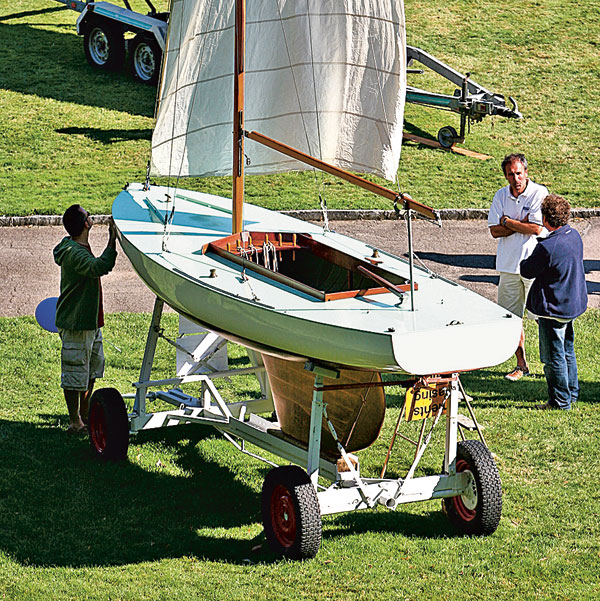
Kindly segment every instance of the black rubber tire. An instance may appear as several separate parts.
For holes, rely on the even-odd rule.
[[[115,388],[102,388],[93,393],[90,404],[88,427],[91,447],[97,458],[106,461],[119,461],[126,458],[129,440],[129,421],[125,404],[120,393]]]
[[[129,43],[129,55],[128,62],[129,70],[135,80],[148,85],[157,85],[161,66],[162,52],[156,40],[140,34],[139,34]]]
[[[319,549],[321,540],[322,523],[319,504],[315,489],[306,472],[297,466],[284,466],[272,469],[266,476],[262,489],[262,515],[265,535],[272,549],[278,554],[291,559],[305,559],[315,557]]]
[[[473,476],[472,488],[469,492],[459,496],[442,499],[442,508],[452,523],[466,533],[472,535],[491,535],[497,528],[500,521],[502,509],[502,490],[500,476],[494,460],[489,450],[480,440],[467,440],[458,442],[457,449],[457,472],[470,471]]]
[[[451,148],[455,144],[459,137],[457,131],[453,127],[449,126],[445,126],[438,131],[437,138],[438,141],[443,148]]]
[[[95,18],[87,22],[83,38],[85,55],[88,62],[92,67],[99,70],[112,71],[121,69],[125,60],[125,43],[123,31],[113,23],[104,19]]]

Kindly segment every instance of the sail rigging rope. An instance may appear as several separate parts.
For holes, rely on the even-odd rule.
[[[201,44],[196,63],[196,71],[195,75],[196,79],[194,83],[191,104],[189,110],[189,115],[194,114],[194,106],[196,102],[198,94],[198,82],[199,70],[203,64],[208,35],[203,35],[201,38]],[[175,188],[178,188],[179,182],[183,168],[184,158],[185,154],[181,152],[181,158],[176,181]],[[207,14],[207,21],[211,21],[213,12],[215,12],[215,5],[212,1],[210,10]],[[176,90],[179,90],[179,66],[180,52],[178,52],[177,59],[177,85]],[[189,118],[186,125],[186,137],[188,136],[191,122]],[[199,30],[203,31],[207,28],[201,26]],[[173,145],[171,145],[171,153],[173,150]]]
[[[325,197],[320,193],[319,194],[319,198],[322,211],[323,215],[324,224],[323,228],[325,232],[330,232],[329,223],[327,209],[327,205]]]
[[[373,44],[369,43],[369,51],[372,55],[375,68],[376,78],[378,87],[379,95],[381,102],[384,118],[385,124],[389,123],[386,107],[384,100],[383,92],[383,88],[380,77],[382,72],[380,67],[378,63],[376,54],[373,48]],[[397,169],[396,171],[394,181],[396,185],[397,189],[399,195],[401,195],[399,183]],[[388,132],[387,136],[388,138],[388,142],[391,147],[391,139]],[[384,131],[389,132],[385,128]]]
[[[317,102],[317,96],[316,83],[315,68],[312,31],[310,14],[309,1],[306,0],[306,5],[308,21],[308,27],[307,29],[310,41],[310,54],[312,75],[313,91],[315,109],[315,113],[317,132],[317,138],[319,149],[319,158],[323,161],[321,142],[321,137],[319,113]],[[319,188],[318,193],[323,214],[324,224],[324,231],[329,232],[329,224],[327,212],[327,205],[323,198],[322,192],[323,188],[323,175],[321,174],[319,181]]]
[[[263,264],[266,269],[270,269],[270,264],[269,249],[267,244],[266,241],[263,245],[262,249],[263,255]]]
[[[282,33],[295,92],[307,146],[308,154],[313,155],[314,154],[312,149],[298,86],[292,62],[291,54],[285,29],[284,22],[279,1],[275,0],[278,12]],[[306,0],[306,13],[308,21],[308,25],[307,29],[309,33],[311,57],[311,64],[313,84],[315,115],[317,130],[317,140],[319,148],[319,157],[322,161],[322,153],[319,114],[317,105],[316,84],[314,69],[314,60],[312,40],[312,32],[310,18],[310,8]],[[322,200],[323,178],[323,174],[313,166],[312,168],[313,176],[319,197],[325,224],[324,230],[329,232],[327,213],[327,206]]]
[[[308,24],[307,30],[308,32],[310,43],[310,52],[312,76],[313,89],[317,134],[317,140],[319,148],[319,158],[323,160],[321,144],[321,138],[319,114],[317,103],[317,95],[316,86],[315,67],[313,45],[313,40],[311,24],[310,9],[308,0],[306,0],[306,5]]]
[[[171,197],[167,193],[167,213],[165,217],[162,246],[163,252],[167,250],[168,232],[168,225],[172,222],[175,212],[175,201],[183,167],[185,153],[182,152],[175,182],[174,187],[171,210],[169,215],[168,208]],[[184,10],[180,10],[180,19],[179,34],[176,65],[176,81],[174,97],[174,106],[177,106],[177,98],[179,90],[180,76],[180,58],[181,54]],[[167,183],[168,190],[171,188],[171,175],[173,172],[173,163],[176,117],[177,111],[173,110],[169,159],[169,173]],[[199,69],[203,63],[207,36],[202,36],[202,41],[198,59],[196,63],[196,68]],[[193,112],[198,90],[198,81],[195,81],[192,96],[190,108],[190,114]],[[208,16],[209,20],[212,15],[215,11],[215,6],[212,2]],[[185,138],[189,135],[190,120],[187,120]],[[170,1],[170,13],[172,16],[172,11],[174,0]],[[165,65],[167,56],[165,51]],[[167,41],[170,37],[168,34]]]

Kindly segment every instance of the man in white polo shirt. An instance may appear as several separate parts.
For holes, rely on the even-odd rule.
[[[495,194],[488,216],[488,224],[492,237],[498,240],[496,259],[496,270],[500,272],[498,291],[498,304],[522,318],[524,313],[528,292],[533,281],[521,277],[519,267],[521,262],[530,256],[537,243],[537,237],[545,231],[542,224],[541,203],[548,194],[546,187],[535,183],[529,179],[527,161],[523,154],[510,154],[503,159],[502,166],[503,172],[508,184]],[[524,346],[524,333],[522,329],[520,341],[515,353],[517,362],[517,367],[505,377],[512,381],[516,381],[529,373]]]

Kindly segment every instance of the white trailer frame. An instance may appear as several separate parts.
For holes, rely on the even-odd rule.
[[[143,83],[154,85],[158,84],[161,68],[162,56],[165,51],[168,26],[168,13],[158,13],[151,1],[146,0],[150,13],[145,14],[132,10],[128,0],[124,0],[125,6],[118,6],[106,1],[56,0],[70,9],[80,13],[76,23],[77,34],[83,36],[84,50],[88,63],[94,68],[102,70],[119,70],[127,63],[133,77]],[[125,32],[132,32],[136,36],[132,39],[125,39]]]
[[[380,505],[393,511],[400,504],[426,500],[461,498],[460,506],[468,512],[476,507],[482,495],[491,496],[488,492],[481,490],[479,468],[469,465],[457,471],[458,432],[464,438],[458,412],[459,400],[465,400],[482,441],[481,431],[456,373],[443,378],[449,391],[444,402],[433,418],[431,427],[425,435],[425,421],[416,446],[415,458],[404,478],[365,478],[361,477],[359,459],[345,451],[328,416],[323,395],[328,386],[323,381],[339,377],[337,370],[307,362],[305,367],[315,375],[312,403],[310,433],[307,447],[282,434],[277,423],[263,418],[259,414],[273,411],[272,399],[266,398],[227,403],[214,385],[213,379],[264,371],[263,366],[155,380],[150,379],[157,343],[161,337],[173,346],[178,344],[163,335],[160,325],[164,302],[157,297],[155,303],[138,381],[134,383],[135,392],[121,397],[134,399],[133,410],[126,418],[125,436],[147,430],[186,424],[212,426],[241,451],[273,466],[277,464],[247,449],[245,445],[249,443],[307,471],[292,488],[299,490],[303,487],[316,499],[309,509],[310,515],[300,515],[305,509],[296,507],[303,522],[312,522],[318,533],[317,542],[309,540],[305,548],[287,548],[285,540],[279,551],[293,558],[314,556],[320,543],[321,516],[325,515],[371,508]],[[431,476],[414,477],[415,471],[446,408],[443,473]],[[94,398],[114,389],[99,389],[92,399],[90,414],[90,430],[92,446],[101,457],[105,449],[101,448],[106,441],[105,423],[93,424],[95,412]],[[321,455],[321,426],[323,419],[328,424],[341,456],[336,462]],[[479,443],[489,455],[493,468],[492,498],[501,495],[500,480],[491,455],[483,443]],[[174,409],[156,412],[147,411],[147,401],[161,400],[173,405]],[[201,393],[197,398],[184,393],[179,386],[191,382],[201,383]],[[491,528],[481,534],[487,534],[496,529],[500,516],[498,507]],[[290,502],[284,492],[283,516],[287,516]],[[263,506],[263,519],[269,520],[269,510]],[[319,482],[320,477],[331,484],[324,486]],[[174,387],[167,390],[151,390],[166,386]],[[120,459],[106,454],[106,459]],[[279,545],[275,533],[275,546]]]

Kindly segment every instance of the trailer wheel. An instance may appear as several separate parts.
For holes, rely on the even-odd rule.
[[[457,131],[453,127],[449,126],[445,126],[439,130],[437,135],[437,139],[440,145],[444,148],[450,148],[458,141],[459,137]]]
[[[456,464],[457,472],[467,472],[469,476],[469,482],[466,491],[459,496],[442,499],[442,508],[452,523],[468,534],[477,535],[488,535],[493,533],[499,525],[502,508],[502,493],[501,482],[497,467],[489,450],[480,440],[467,440],[458,442]]]
[[[126,458],[129,439],[129,422],[126,407],[121,395],[115,388],[102,388],[93,393],[90,404],[88,427],[89,427],[90,441],[93,451],[98,458],[107,461],[119,461]]]
[[[262,489],[262,514],[265,533],[267,540],[274,551],[290,559],[304,559],[314,557],[318,551],[321,539],[321,518],[319,504],[315,489],[306,472],[297,466],[284,466],[272,469],[266,476]]]
[[[162,52],[157,42],[143,35],[139,34],[131,42],[129,48],[129,68],[132,75],[136,80],[149,85],[156,85],[158,81],[159,76]]]
[[[123,33],[119,28],[107,21],[96,19],[88,24],[84,34],[84,51],[88,62],[93,68],[110,71],[120,69],[124,63],[125,55],[125,43]]]

